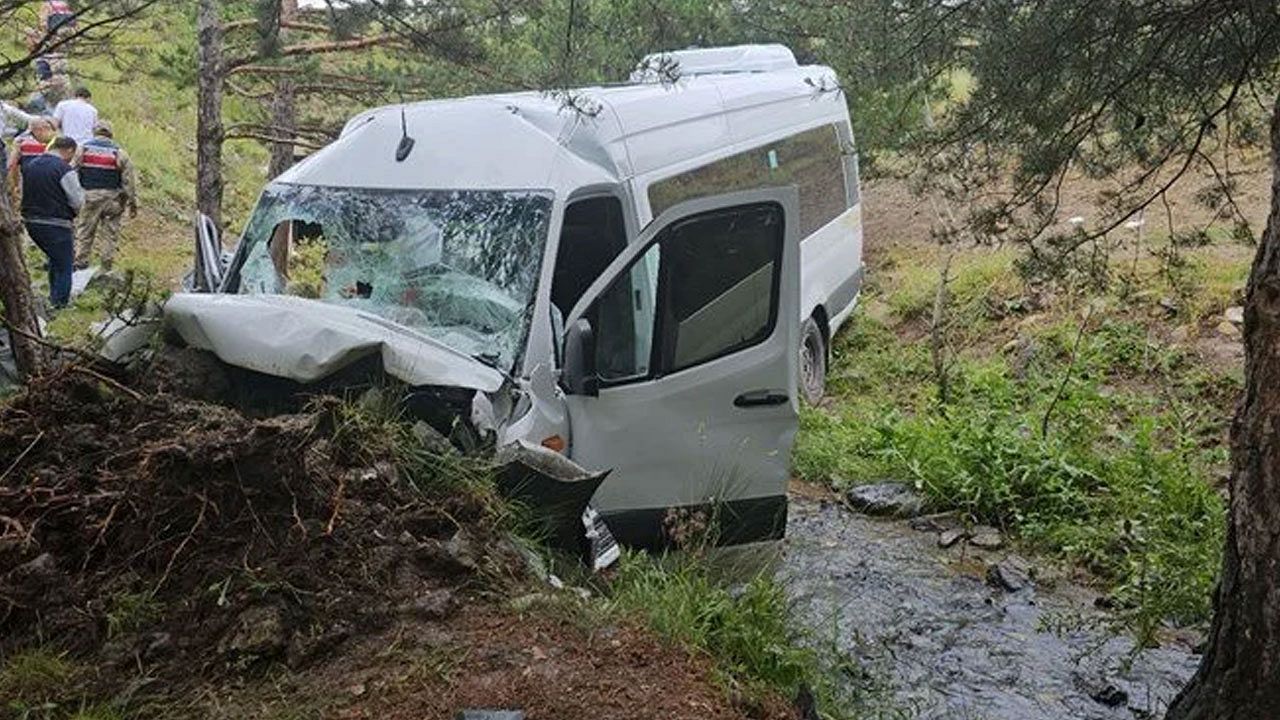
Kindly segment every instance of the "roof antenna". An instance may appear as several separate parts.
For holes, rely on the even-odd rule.
[[[401,109],[401,114],[402,136],[396,149],[395,157],[397,162],[403,162],[413,150],[416,140],[408,135],[407,128],[406,108],[402,101]]]

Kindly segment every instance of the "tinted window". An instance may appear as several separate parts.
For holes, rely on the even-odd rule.
[[[771,334],[776,304],[776,280],[783,239],[782,215],[775,205],[706,215],[674,226],[663,241],[663,283],[666,290],[662,318],[664,369],[679,370],[762,341]]]
[[[796,185],[799,189],[800,207],[799,225],[802,237],[808,236],[846,210],[850,199],[846,190],[845,165],[835,125],[828,125],[809,130],[720,160],[655,183],[648,190],[651,209],[654,216],[681,202],[696,198],[755,188]]]
[[[783,214],[776,205],[751,205],[705,213],[674,224],[613,286],[596,301],[587,315],[596,329],[596,364],[602,381],[616,383],[680,370],[764,341],[772,332],[777,316],[778,271],[784,239]]]

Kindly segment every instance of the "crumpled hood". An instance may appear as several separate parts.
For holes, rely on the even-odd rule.
[[[366,312],[314,300],[276,295],[174,294],[163,307],[166,323],[192,347],[212,352],[224,363],[305,383],[318,381],[364,357],[379,353],[386,373],[412,385],[454,386],[492,393],[500,388],[505,378],[499,371],[412,330]]]

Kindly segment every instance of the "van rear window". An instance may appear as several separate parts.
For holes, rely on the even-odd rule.
[[[648,189],[650,205],[654,217],[682,202],[698,198],[763,187],[798,186],[800,201],[800,226],[802,237],[810,235],[849,208],[843,157],[836,127],[827,124],[756,148],[733,155],[654,183]]]

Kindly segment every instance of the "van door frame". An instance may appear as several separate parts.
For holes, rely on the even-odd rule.
[[[554,371],[559,371],[563,338],[556,335],[553,325],[551,295],[555,267],[566,210],[570,204],[581,200],[607,196],[616,197],[622,204],[627,235],[627,245],[631,243],[640,230],[634,208],[634,197],[627,183],[589,185],[576,188],[562,197],[556,193],[539,275],[539,282],[534,304],[535,319],[532,323],[521,367],[521,377],[528,378],[542,365]]]

